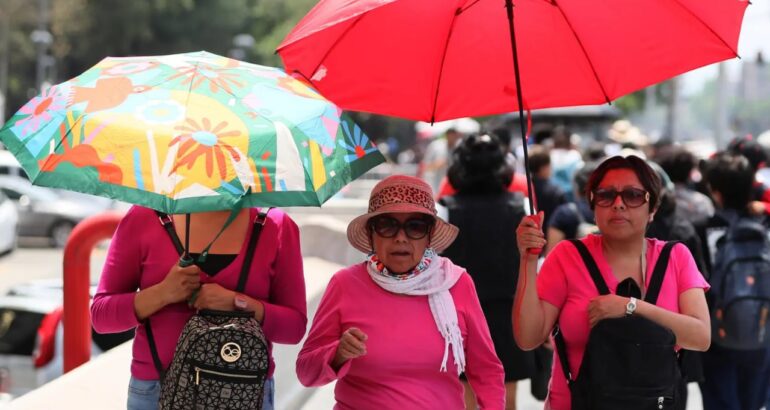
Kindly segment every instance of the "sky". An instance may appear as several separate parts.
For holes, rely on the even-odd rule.
[[[766,61],[770,61],[770,0],[752,0],[745,13],[738,48],[738,53],[743,59],[754,60],[758,51],[762,51]],[[683,90],[686,95],[698,92],[706,81],[716,77],[718,65],[714,64],[682,75]],[[731,80],[739,75],[740,66],[739,59],[734,59],[726,62]]]

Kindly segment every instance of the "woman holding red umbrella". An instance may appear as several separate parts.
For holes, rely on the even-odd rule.
[[[635,156],[623,157],[616,156],[604,161],[592,174],[587,184],[586,193],[602,235],[590,235],[577,242],[562,241],[547,256],[538,274],[535,269],[538,256],[527,251],[542,248],[547,241],[535,218],[525,217],[517,231],[517,240],[522,257],[514,311],[514,331],[517,343],[524,349],[532,349],[545,342],[557,322],[560,328],[554,339],[558,352],[561,340],[565,345],[561,353],[554,355],[554,367],[546,408],[557,410],[575,410],[575,395],[584,371],[583,360],[598,325],[606,329],[608,319],[629,318],[645,319],[644,324],[671,333],[671,351],[662,353],[673,355],[674,346],[699,351],[708,349],[710,342],[710,321],[704,292],[709,286],[697,268],[692,256],[685,246],[678,243],[671,247],[658,240],[645,238],[645,232],[657,209],[661,187],[660,179],[645,161]],[[663,275],[656,287],[653,278],[659,278],[658,269],[652,269],[667,247],[671,257],[660,271]],[[658,397],[660,408],[667,408],[677,399],[666,394]],[[594,270],[586,266],[585,252],[594,260]],[[656,293],[656,303],[650,303],[641,296]],[[622,380],[641,369],[626,368]],[[672,396],[677,381],[666,387]],[[605,289],[596,291],[600,280]],[[642,403],[628,395],[632,403]],[[612,394],[608,387],[603,393]],[[565,358],[569,365],[562,367]]]

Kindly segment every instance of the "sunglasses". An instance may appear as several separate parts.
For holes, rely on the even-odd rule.
[[[422,239],[429,234],[433,225],[433,221],[422,218],[412,218],[400,223],[397,219],[390,217],[383,216],[373,218],[370,222],[371,229],[380,236],[384,238],[394,238],[402,228],[407,237],[414,240]]]
[[[648,192],[642,189],[634,188],[626,188],[621,191],[619,191],[612,189],[604,189],[600,188],[593,191],[591,197],[592,202],[597,206],[604,207],[610,207],[615,201],[618,196],[620,196],[627,207],[634,208],[641,206],[649,201],[650,195]]]

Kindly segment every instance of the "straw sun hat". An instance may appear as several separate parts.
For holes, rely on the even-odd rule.
[[[430,236],[430,247],[440,252],[447,248],[455,239],[459,231],[457,227],[448,223],[437,216],[432,190],[428,184],[419,178],[402,175],[395,175],[386,178],[379,182],[372,190],[369,201],[368,212],[351,221],[347,229],[347,237],[352,246],[358,250],[367,254],[372,252],[372,247],[368,225],[369,219],[378,215],[392,213],[420,213],[428,215],[436,220]]]

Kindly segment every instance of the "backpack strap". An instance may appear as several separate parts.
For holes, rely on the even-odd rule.
[[[161,382],[165,379],[166,371],[163,367],[154,338],[149,316],[144,323],[149,346],[154,366],[155,367]]]
[[[245,287],[251,265],[258,241],[267,218],[267,214],[273,208],[268,208],[267,211],[260,210],[253,223],[254,224],[244,260],[235,292],[242,293]],[[148,342],[154,365],[161,381],[165,378],[166,371],[163,366],[159,356],[157,346],[155,342],[149,316],[144,323],[146,331]],[[184,249],[173,226],[173,221],[170,216],[162,212],[156,211],[160,221],[181,256],[184,252]]]
[[[582,241],[575,239],[568,240],[573,244],[578,251],[597,289],[602,296],[610,293],[610,292],[595,262],[588,249]],[[565,378],[569,387],[574,382],[567,357],[566,344],[558,323],[553,329],[552,334],[555,346]]]
[[[600,295],[607,295],[611,293],[607,285],[602,276],[600,271],[588,249],[582,241],[575,239],[568,240],[574,245],[580,254],[587,269]]]
[[[553,329],[552,334],[553,340],[554,338],[555,349],[558,355],[561,367],[568,385],[568,387],[571,386],[574,381],[569,364],[567,356],[566,345],[565,341],[559,326],[558,327],[558,323]]]
[[[648,289],[644,300],[654,305],[656,302],[660,292],[672,249],[679,241],[669,241],[664,246],[655,265]]]
[[[244,291],[250,270],[251,265],[255,252],[257,243],[267,219],[267,215],[271,208],[266,211],[260,210],[253,223],[253,227],[246,254],[244,260],[236,289],[236,293],[241,293]]]
[[[654,305],[660,291],[672,248],[679,242],[675,241],[671,241],[666,243],[656,263],[648,292],[645,300]],[[597,288],[601,294],[609,294],[606,284],[600,274],[595,262],[587,248],[580,240],[570,240],[578,250],[591,275]],[[567,356],[566,343],[557,323],[552,332],[555,346],[568,387],[574,382],[571,372]]]
[[[177,234],[173,224],[173,220],[171,216],[165,213],[159,211],[155,211],[163,228],[165,229],[172,242],[180,255],[184,254],[184,248]]]

